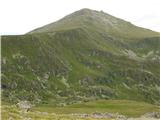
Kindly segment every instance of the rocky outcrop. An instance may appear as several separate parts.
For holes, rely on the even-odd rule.
[[[17,107],[23,111],[26,112],[28,112],[32,106],[30,102],[28,101],[19,101],[21,102],[17,103]]]

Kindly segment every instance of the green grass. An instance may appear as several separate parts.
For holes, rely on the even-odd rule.
[[[104,113],[106,112],[115,113],[119,112],[118,113],[131,117],[138,117],[148,112],[152,112],[156,111],[160,112],[160,108],[157,106],[143,102],[139,102],[126,100],[97,100],[99,101],[94,101],[82,103],[72,104],[74,105],[68,105],[64,107],[50,107],[53,105],[43,105],[38,107],[38,106],[32,109],[35,110],[43,111],[54,112],[59,114],[80,113],[87,113],[100,112]]]
[[[2,119],[5,120],[12,118],[15,120],[19,120],[27,118],[30,118],[36,120],[95,120],[92,118],[81,118],[76,116],[70,115],[76,113],[81,114],[85,113],[86,114],[90,114],[95,112],[104,113],[108,112],[111,113],[118,113],[124,115],[128,117],[139,117],[144,114],[148,112],[160,112],[160,108],[157,106],[152,105],[147,103],[141,102],[132,101],[124,100],[100,100],[98,101],[94,101],[76,104],[70,105],[63,107],[52,107],[52,105],[42,105],[33,107],[29,112],[24,112],[22,111],[14,105],[4,102],[2,102]],[[108,119],[99,119],[102,120],[110,120]]]
[[[34,120],[97,120],[93,118],[84,118],[78,117],[68,114],[57,114],[53,113],[41,112],[37,111],[23,112],[15,107],[16,106],[9,106],[5,105],[3,106],[2,107],[2,120],[10,120],[8,119],[17,120],[26,120],[24,119],[31,120],[29,119]],[[101,120],[112,120],[110,119],[98,119]]]

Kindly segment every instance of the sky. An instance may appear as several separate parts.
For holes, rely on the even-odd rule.
[[[150,29],[156,31],[160,32],[160,0],[0,0],[0,16],[1,14],[0,23],[0,35],[5,35],[24,34],[34,29],[50,23],[54,22],[71,13],[80,9],[85,8],[101,11],[101,10],[107,13],[112,15],[130,22],[138,26]]]

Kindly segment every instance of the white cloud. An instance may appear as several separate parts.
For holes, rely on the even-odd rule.
[[[137,25],[157,31],[160,31],[160,12],[159,14],[160,9],[159,4],[160,6],[160,0],[0,0],[0,13],[1,17],[0,26],[0,34],[23,34],[31,30],[44,25],[55,21],[65,16],[66,15],[83,8],[88,8],[98,10],[102,10],[114,16],[124,19],[133,23]]]

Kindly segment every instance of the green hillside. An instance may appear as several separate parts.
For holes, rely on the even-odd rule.
[[[156,104],[160,104],[160,35],[156,32],[142,28],[137,27],[130,23],[102,12],[95,11],[87,9],[83,9],[70,15],[69,15],[58,21],[32,31],[24,35],[20,35],[2,36],[1,40],[2,48],[2,56],[1,60],[2,66],[2,72],[1,76],[2,80],[2,101],[13,103],[16,103],[20,100],[26,100],[30,101],[34,104],[51,104],[57,106],[63,106],[67,104],[100,99],[123,99],[139,101],[143,101]]]

